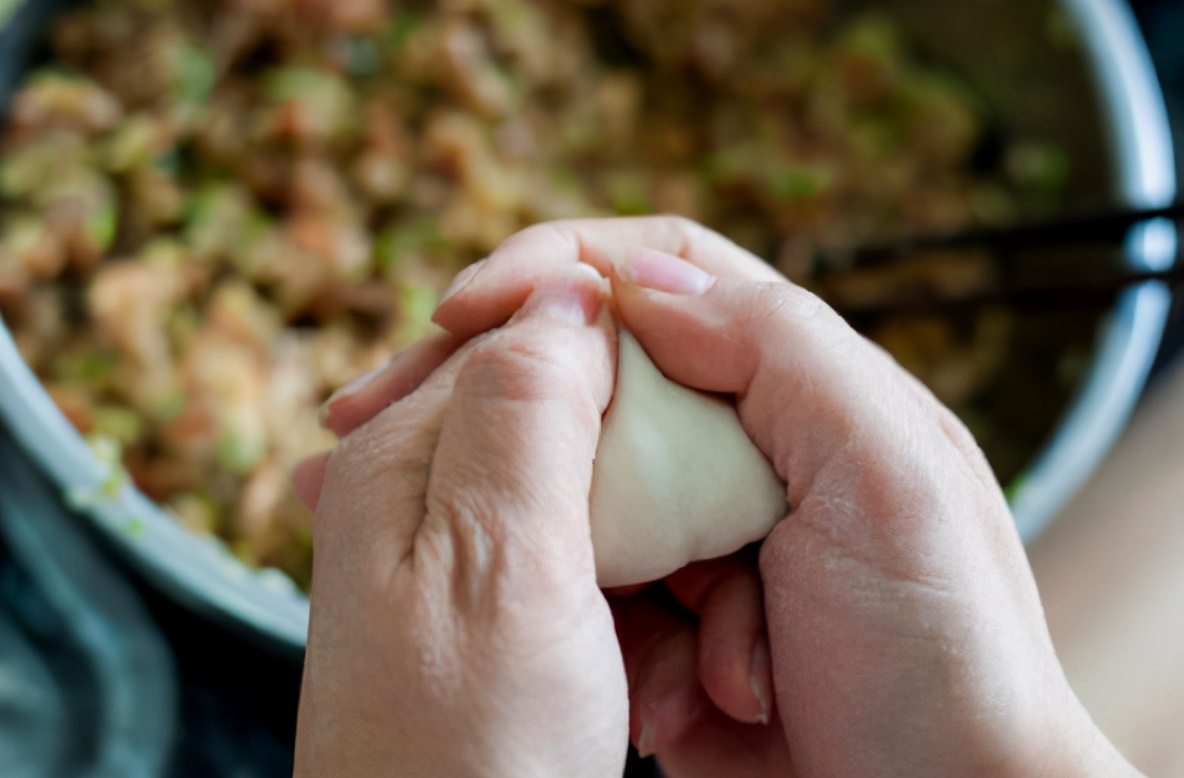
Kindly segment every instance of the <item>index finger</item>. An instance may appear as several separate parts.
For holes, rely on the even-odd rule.
[[[519,309],[539,282],[561,267],[583,261],[608,277],[628,247],[643,246],[681,257],[716,276],[769,281],[784,280],[772,267],[723,236],[691,220],[676,216],[641,217],[567,220],[540,224],[519,232],[505,241],[475,271],[459,279],[459,288],[448,290],[432,320],[457,336],[468,337],[500,325]]]

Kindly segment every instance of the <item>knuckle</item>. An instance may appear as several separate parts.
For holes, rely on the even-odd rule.
[[[468,488],[463,484],[456,484],[447,491],[448,499],[440,499],[437,491],[428,491],[426,508],[429,519],[444,530],[450,544],[458,569],[465,571],[471,584],[464,593],[472,599],[477,599],[488,583],[497,574],[499,567],[499,548],[502,543],[498,530],[497,509],[487,493]]]
[[[658,218],[667,222],[671,228],[687,239],[692,239],[710,231],[698,222],[680,214],[661,214]]]
[[[436,433],[432,425],[424,423],[424,419],[397,404],[342,439],[331,453],[327,467],[327,476],[331,476],[336,482],[348,484],[366,484],[376,477],[396,479],[417,475],[424,469],[434,447]]]
[[[546,246],[551,252],[558,248],[556,256],[562,257],[568,254],[575,256],[578,252],[579,242],[570,220],[556,220],[532,225],[507,238],[499,247],[499,251],[507,251],[532,246]],[[570,251],[564,252],[564,247]]]
[[[816,323],[822,326],[837,327],[844,331],[849,329],[845,321],[818,296],[799,286],[788,283],[758,282],[759,289],[754,303],[749,309],[750,323],[758,330],[767,327],[779,329],[800,329],[804,321]]]
[[[570,386],[579,384],[579,366],[556,337],[542,338],[526,336],[515,332],[501,332],[498,337],[491,337],[475,347],[467,359],[458,381],[458,392],[520,400],[540,400],[566,394]]]
[[[680,253],[684,253],[692,246],[713,240],[724,240],[723,236],[691,218],[677,214],[664,214],[657,218],[664,221],[672,233],[677,236]]]

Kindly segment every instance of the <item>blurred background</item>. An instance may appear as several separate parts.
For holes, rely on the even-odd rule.
[[[299,639],[235,625],[216,611],[251,607],[256,624],[299,622],[299,596],[287,576],[261,579],[275,600],[240,601],[234,587],[249,575],[235,566],[222,572],[230,584],[197,597],[128,559],[127,545],[156,538],[157,526],[123,518],[113,538],[104,518],[84,520],[96,496],[61,488],[45,461],[34,463],[20,418],[0,424],[0,775],[10,778],[88,775],[264,778],[289,774],[300,673]],[[326,341],[293,343],[288,355],[319,366],[314,400],[395,344],[417,336],[441,283],[513,224],[465,211],[473,202],[502,203],[517,196],[503,182],[523,171],[494,171],[464,121],[428,122],[426,171],[400,171],[385,155],[405,141],[373,110],[362,158],[347,185],[366,194],[365,214],[340,198],[338,184],[299,150],[339,130],[331,121],[344,103],[335,86],[299,67],[288,69],[265,88],[289,110],[199,141],[198,147],[248,181],[264,219],[234,219],[244,195],[220,179],[208,182],[183,207],[157,173],[192,169],[193,160],[175,153],[141,177],[131,160],[153,144],[150,124],[125,126],[103,149],[120,189],[114,203],[137,203],[160,225],[94,208],[64,250],[74,264],[135,232],[182,236],[188,247],[230,264],[265,265],[280,221],[286,248],[329,259],[350,274],[363,225],[375,228],[372,249],[384,294],[397,298],[401,315],[388,322],[370,287],[353,282],[310,305],[306,278],[251,279],[281,308],[290,328],[320,327]],[[736,239],[774,259],[782,270],[857,312],[917,279],[839,278],[818,270],[803,241],[779,237],[804,231],[820,245],[842,235],[875,236],[1051,212],[1061,197],[1098,184],[1086,150],[1102,142],[1095,126],[1050,145],[1008,137],[989,121],[972,134],[965,126],[980,100],[935,71],[899,90],[908,97],[805,165],[781,165],[768,180],[753,182],[754,166],[743,154],[704,156],[705,194],[665,160],[680,149],[682,105],[662,105],[652,120],[670,123],[650,180],[623,173],[548,183],[549,201],[514,205],[533,219],[575,212],[681,210],[737,227]],[[1184,645],[1184,360],[1184,296],[1178,290],[1131,421],[1100,466],[1028,547],[1051,630],[1070,681],[1099,724],[1136,766],[1152,776],[1184,776],[1184,675],[1178,668]],[[977,313],[954,328],[868,323],[867,330],[957,409],[981,438],[1012,498],[1026,499],[1024,467],[1086,370],[1090,337],[1110,319],[1071,313],[1035,324]],[[231,414],[200,472],[240,503],[237,517],[219,517],[214,494],[179,486],[176,469],[151,466],[151,455],[177,431],[192,438],[204,419],[188,416],[155,439],[122,450],[133,480],[194,532],[219,532],[240,560],[281,567],[300,584],[307,567],[306,527],[274,519],[289,509],[282,465],[259,452],[252,413]],[[1123,0],[1133,10],[1164,93],[1180,180],[1184,176],[1184,0]],[[839,47],[847,99],[875,103],[902,55],[881,25],[855,26]],[[451,98],[498,123],[502,156],[528,158],[529,131],[505,118],[508,75],[477,66],[473,89]],[[869,145],[899,143],[901,104],[933,132],[913,140],[932,152],[906,171],[879,164],[836,171],[833,160],[862,155]],[[118,446],[140,434],[140,424],[122,408],[91,407],[87,397],[55,390],[53,400],[74,425]],[[277,326],[236,290],[212,301],[206,312],[237,336],[274,337]],[[113,366],[48,348],[35,359],[24,341],[21,352],[53,389],[61,371],[90,380]],[[11,321],[44,322],[3,252],[17,244],[0,239],[0,309]],[[174,62],[181,108],[210,94],[210,64],[183,49]],[[66,29],[55,42],[91,68],[102,62],[99,38],[119,39],[118,25]],[[12,148],[20,147],[19,124],[41,109],[79,111],[80,92],[52,83],[18,119]],[[939,291],[976,290],[983,267],[972,261],[922,280]],[[273,200],[270,164],[285,165],[299,157],[295,204]],[[626,67],[636,55],[602,29],[605,19],[592,11],[599,55]],[[913,175],[912,211],[876,221],[899,193],[877,180]],[[998,87],[1027,60],[1019,44],[997,48]],[[227,161],[219,155],[251,133],[282,145]],[[1065,43],[1059,15],[1013,19],[1020,33],[1036,22],[1050,41]],[[847,109],[826,99],[827,86],[814,84],[813,121],[827,122]],[[615,159],[611,138],[569,137],[563,146]],[[630,85],[616,80],[596,87],[610,114],[629,100]],[[373,337],[362,350],[339,336],[341,310]],[[248,257],[224,257],[219,235],[236,235],[261,251]],[[340,56],[365,79],[374,52],[357,45]],[[993,346],[1001,336],[1030,342],[1030,352],[1004,360]],[[102,125],[108,104],[86,92],[81,115]],[[390,189],[401,175],[422,184],[405,205]],[[20,200],[9,165],[0,178],[6,208]],[[661,14],[633,19],[638,35],[664,29]],[[399,17],[390,29],[392,47],[403,45],[412,28]],[[274,520],[282,526],[285,542],[249,529]],[[1056,330],[1083,333],[1083,342],[1045,344]],[[118,323],[137,300],[115,299],[108,317]],[[0,21],[25,11],[19,0],[0,0]],[[295,448],[324,442],[294,423]],[[102,200],[105,184],[84,176],[74,183]],[[154,268],[180,261],[166,250],[146,258]],[[448,198],[454,172],[471,198]],[[653,766],[631,758],[629,775],[652,775]],[[1056,96],[1035,89],[1015,99],[1056,102]],[[278,57],[274,40],[245,59]],[[169,320],[170,335],[195,325],[184,316]],[[892,3],[924,17],[926,1]],[[470,67],[472,39],[453,40]],[[812,1],[785,2],[808,20]],[[954,157],[966,162],[972,173],[948,173]],[[758,209],[774,228],[740,217]],[[101,483],[98,496],[123,488],[119,480]],[[500,23],[518,35],[523,21],[506,17]],[[424,82],[424,95],[456,86]],[[1023,509],[1035,528],[1050,518]],[[142,293],[156,295],[159,279],[148,279]],[[0,381],[0,390],[15,394],[22,385]],[[1061,156],[1079,154],[1070,173]],[[1061,392],[1035,398],[1059,380]],[[845,207],[860,218],[831,218]],[[1046,130],[1035,120],[1020,133]],[[420,13],[432,3],[407,3]]]

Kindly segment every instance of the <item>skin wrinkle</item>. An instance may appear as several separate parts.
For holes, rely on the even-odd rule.
[[[493,539],[492,534],[497,523],[490,520],[483,506],[471,507],[458,505],[455,497],[446,506],[437,503],[436,510],[445,510],[448,516],[440,518],[449,530],[449,536],[457,553],[457,561],[453,569],[453,604],[463,613],[474,615],[496,612],[500,604],[499,582],[507,566],[504,551],[504,539]],[[462,492],[466,497],[473,498],[472,493]]]
[[[513,522],[494,519],[495,506],[521,502],[522,494],[478,494],[465,483],[454,483],[450,476],[429,473],[427,512],[421,529],[448,540],[455,556],[451,564],[453,585],[450,598],[454,606],[470,618],[475,617],[496,621],[503,606],[502,583],[513,564],[505,557],[519,540],[500,533]],[[496,474],[499,463],[483,463],[488,473]],[[486,483],[496,483],[499,479],[494,475],[485,479]],[[438,499],[439,494],[448,494],[448,501]],[[501,513],[508,513],[510,509],[502,507]],[[512,502],[506,500],[507,495],[512,497]]]

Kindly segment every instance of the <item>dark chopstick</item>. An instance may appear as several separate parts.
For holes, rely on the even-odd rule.
[[[847,318],[863,318],[885,316],[927,316],[993,305],[1004,306],[1012,310],[1056,310],[1098,307],[1110,304],[1124,290],[1137,284],[1159,281],[1173,288],[1184,283],[1184,265],[1177,261],[1173,266],[1158,271],[1130,269],[1107,278],[1091,281],[1072,281],[1007,288],[987,289],[964,294],[935,297],[914,296],[904,299],[870,302],[866,304],[836,303],[836,310]]]
[[[1049,219],[996,228],[977,228],[949,234],[906,238],[899,241],[835,252],[843,261],[822,268],[823,275],[867,268],[882,267],[922,258],[929,252],[975,249],[1005,254],[1018,249],[1117,245],[1138,224],[1161,218],[1184,224],[1184,201],[1159,207],[1118,209],[1091,213],[1072,213]],[[987,288],[949,295],[917,293],[889,300],[870,300],[865,303],[836,301],[836,309],[849,318],[865,318],[892,315],[931,315],[992,305],[1005,306],[1014,310],[1048,310],[1109,305],[1122,290],[1140,283],[1161,282],[1173,288],[1184,283],[1184,255],[1178,250],[1175,262],[1165,269],[1117,268],[1100,279],[1071,278],[1032,284],[1005,283]]]
[[[848,249],[823,249],[821,253],[839,256],[845,261],[837,264],[849,267],[870,267],[899,261],[902,255],[924,252],[973,248],[992,249],[1021,249],[1052,246],[1076,246],[1114,242],[1123,237],[1133,226],[1158,218],[1165,218],[1178,222],[1184,219],[1184,202],[1176,202],[1153,208],[1122,208],[1091,212],[1070,213],[1052,218],[1007,226],[975,228],[948,234],[911,237],[878,245],[861,246]]]

